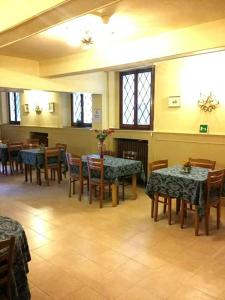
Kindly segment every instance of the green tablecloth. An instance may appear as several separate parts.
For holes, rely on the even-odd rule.
[[[161,193],[169,196],[173,198],[188,200],[193,204],[199,206],[199,212],[204,213],[205,197],[206,183],[209,170],[204,168],[196,167],[192,167],[191,172],[189,173],[183,173],[181,164],[175,166],[161,169],[153,171],[151,175],[149,176],[146,188],[146,193],[153,199],[155,193]],[[225,195],[225,184],[223,190],[223,195]]]
[[[26,236],[22,226],[15,220],[4,216],[0,216],[0,239],[2,240],[10,238],[11,236],[15,236],[16,240],[15,241],[15,256],[13,265],[12,296],[12,300],[29,300],[31,297],[27,277],[26,273],[28,273],[28,263],[31,259],[28,245]]]
[[[145,180],[145,175],[143,165],[141,161],[118,158],[110,156],[105,155],[104,158],[104,173],[105,179],[110,180],[116,183],[118,183],[119,179],[122,177],[126,176],[130,176],[134,174],[140,174],[143,181]],[[82,155],[83,167],[83,174],[84,176],[88,176],[87,163],[87,155],[83,156]],[[76,172],[77,170],[72,165],[72,172]],[[99,158],[99,155],[95,155],[93,154],[89,156]]]
[[[44,166],[44,150],[39,148],[34,148],[36,149],[31,149],[21,150],[20,153],[21,158],[23,163],[25,164],[34,166],[36,168],[40,168]],[[66,166],[66,160],[65,151],[61,150],[61,162],[65,163]],[[54,162],[54,157],[53,160],[52,162]]]

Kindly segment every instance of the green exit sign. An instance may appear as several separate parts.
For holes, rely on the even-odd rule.
[[[200,127],[199,132],[202,133],[207,133],[208,131],[208,125],[203,124],[205,125],[200,125]]]

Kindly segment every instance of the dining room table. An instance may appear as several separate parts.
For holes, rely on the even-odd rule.
[[[45,167],[44,166],[45,161],[44,152],[44,148],[40,147],[41,148],[37,148],[25,149],[21,150],[20,153],[21,159],[25,166],[25,173],[24,171],[25,176],[25,180],[27,183],[28,179],[28,172],[30,175],[30,180],[32,183],[32,168],[36,169],[37,172],[40,172],[41,168]],[[60,160],[64,167],[64,170],[62,170],[63,173],[66,172],[67,168],[66,158],[65,151],[62,149],[60,149]],[[40,181],[37,180],[37,184],[41,184]],[[53,161],[54,163],[54,158]]]
[[[154,201],[154,197],[158,194],[166,195],[172,198],[187,200],[192,204],[197,206],[198,211],[200,215],[204,215],[205,200],[205,196],[206,186],[209,169],[198,167],[191,167],[190,172],[185,172],[182,165],[176,165],[170,167],[154,170],[149,177],[147,181],[146,190],[147,195]],[[224,184],[222,195],[225,195],[225,186]]]
[[[27,277],[27,273],[29,272],[28,264],[31,260],[31,257],[27,240],[25,232],[21,224],[17,221],[11,218],[4,216],[0,216],[0,240],[10,239],[11,235],[15,237],[15,249],[14,260],[12,268],[12,279],[11,283],[12,299],[15,300],[27,300],[31,299],[31,296]]]
[[[137,174],[140,174],[141,179],[145,182],[145,175],[142,161],[120,158],[106,155],[105,154],[103,158],[104,170],[104,178],[112,183],[111,188],[112,186],[112,206],[117,206],[118,202],[118,188],[120,180],[123,177],[132,176],[132,198],[135,199],[137,198]],[[90,154],[82,156],[83,170],[83,176],[88,177],[87,156],[96,158],[100,158],[99,154]]]

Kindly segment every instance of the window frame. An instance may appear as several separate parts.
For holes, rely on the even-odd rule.
[[[15,108],[17,107],[16,100],[16,93],[18,93],[20,97],[20,93],[16,91],[14,92],[15,91],[10,91],[8,92],[7,92],[8,108],[8,116],[9,124],[16,125],[20,125],[20,122],[22,121],[18,121],[17,110],[18,109],[15,109],[15,117],[15,121],[12,121],[11,118],[10,101],[10,93],[13,93],[14,99],[14,106]],[[20,107],[20,104],[19,105]]]
[[[92,127],[92,123],[84,123],[84,95],[83,93],[79,93],[81,97],[81,123],[77,124],[79,123],[73,121],[74,110],[73,103],[73,93],[71,93],[71,125],[72,127],[85,128],[90,128]]]
[[[127,71],[120,72],[119,77],[119,89],[120,115],[120,129],[125,129],[146,130],[153,130],[154,118],[154,96],[155,74],[155,68],[156,67],[152,66],[151,67],[140,69],[135,69]],[[148,125],[138,125],[137,123],[138,111],[137,112],[138,101],[137,97],[138,93],[138,74],[146,72],[148,70],[151,74],[151,84],[150,91],[151,95],[150,104],[150,124]],[[123,124],[123,76],[128,75],[130,74],[134,74],[134,124]]]

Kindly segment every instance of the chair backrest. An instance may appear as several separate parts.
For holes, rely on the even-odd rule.
[[[47,146],[44,150],[45,162],[45,167],[47,167],[53,165],[60,164],[60,149],[58,148],[51,147],[53,148],[48,147],[47,149]]]
[[[33,138],[29,138],[31,139],[27,139],[27,144],[29,145],[30,144],[35,145],[39,145],[39,139]]]
[[[0,241],[0,254],[1,252],[0,259],[0,286],[5,285],[5,284],[10,282],[11,278],[12,269],[14,257],[15,249],[15,237],[13,236],[9,239]]]
[[[208,171],[207,186],[207,194],[206,201],[209,202],[213,201],[214,200],[219,200],[221,196],[223,186],[224,182],[225,170],[224,169],[220,170]]]
[[[115,157],[116,155],[114,151],[108,150],[103,151],[103,154],[106,155]]]
[[[149,171],[151,175],[152,171],[164,168],[167,168],[168,166],[168,160],[158,160],[156,161],[150,162],[149,165]]]
[[[82,162],[81,157],[70,153],[66,153],[67,164],[68,166],[69,174],[71,175],[75,173],[79,176],[82,176]],[[76,171],[77,169],[77,173]]]
[[[23,149],[23,143],[10,143],[12,144],[8,144],[7,147],[8,147],[9,161],[10,161],[18,157],[18,155],[19,151]]]
[[[61,150],[62,150],[66,151],[67,149],[67,144],[60,143],[56,143],[55,146],[55,147],[60,149]]]
[[[87,157],[88,172],[89,182],[91,182],[93,178],[100,178],[101,182],[105,181],[104,180],[104,168],[103,159],[99,158],[95,158],[88,156]]]
[[[189,158],[189,162],[191,163],[191,166],[198,167],[206,168],[209,169],[213,170],[215,169],[216,161],[214,161],[206,159],[199,159]]]
[[[123,151],[123,158],[127,159],[136,160],[137,158],[137,152],[133,151]]]

